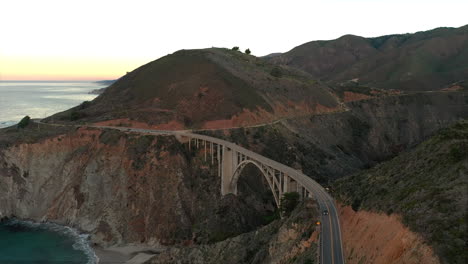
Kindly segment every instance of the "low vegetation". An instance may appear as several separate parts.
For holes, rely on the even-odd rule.
[[[299,193],[295,192],[288,192],[283,194],[283,197],[281,197],[280,208],[281,214],[284,216],[289,216],[299,203],[300,198]]]
[[[20,144],[25,143],[35,143],[45,139],[51,138],[57,136],[61,134],[65,134],[76,129],[75,127],[71,126],[55,126],[44,124],[37,124],[33,122],[29,119],[29,121],[20,121],[22,128],[15,126],[0,129],[0,149],[6,148],[11,146]],[[28,120],[26,117],[22,119]]]
[[[402,154],[391,160],[366,171],[338,180],[335,185],[336,194],[343,203],[351,205],[354,210],[368,210],[382,212],[388,214],[396,213],[402,215],[404,224],[414,231],[422,235],[428,243],[433,246],[443,263],[466,263],[468,256],[465,246],[467,236],[468,164],[468,122],[463,121],[448,128],[442,130],[435,136],[421,144],[413,150]]]

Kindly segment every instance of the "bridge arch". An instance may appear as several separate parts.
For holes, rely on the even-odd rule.
[[[231,179],[229,186],[232,193],[237,194],[237,189],[238,181],[244,168],[249,164],[251,164],[258,168],[267,181],[268,184],[271,190],[277,206],[278,208],[280,205],[280,201],[281,197],[279,197],[279,193],[277,192],[279,184],[277,178],[272,175],[272,171],[267,167],[258,162],[253,160],[248,159],[239,163],[236,168]]]
[[[198,149],[201,148],[205,161],[208,161],[207,153],[211,156],[211,163],[214,164],[217,160],[218,170],[218,174],[221,179],[221,194],[224,195],[231,193],[237,195],[237,188],[239,177],[247,164],[252,164],[257,167],[266,179],[278,207],[280,206],[281,199],[283,194],[289,192],[298,192],[301,198],[310,197],[313,191],[317,192],[321,192],[320,186],[314,181],[301,172],[241,147],[233,143],[219,139],[203,135],[188,133],[179,134],[178,140],[183,143],[187,142],[190,150],[193,142],[193,146]]]

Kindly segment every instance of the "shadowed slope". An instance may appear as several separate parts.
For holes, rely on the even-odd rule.
[[[443,130],[436,135],[412,150],[402,154],[369,170],[338,180],[336,184],[336,189],[342,201],[352,206],[354,210],[363,209],[373,211],[384,212],[388,214],[396,213],[403,216],[403,223],[412,230],[422,235],[440,257],[442,263],[466,263],[467,255],[465,240],[466,236],[467,203],[468,197],[467,193],[468,183],[467,177],[468,169],[468,124],[465,120]]]

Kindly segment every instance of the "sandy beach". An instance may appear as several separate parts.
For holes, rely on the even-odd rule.
[[[129,246],[103,248],[99,247],[94,248],[95,252],[99,259],[99,264],[141,264],[148,260],[152,257],[164,250],[163,248],[151,248],[146,246],[134,245],[127,245]]]

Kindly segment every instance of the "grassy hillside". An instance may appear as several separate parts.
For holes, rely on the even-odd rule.
[[[295,110],[295,104],[301,104],[313,109],[322,106],[330,108],[338,107],[337,100],[327,87],[317,82],[308,74],[296,69],[273,65],[257,57],[226,49],[211,48],[202,50],[182,50],[144,65],[122,77],[112,85],[100,96],[93,101],[55,116],[54,120],[73,121],[98,121],[121,118],[127,118],[152,124],[166,123],[172,121],[182,122],[186,127],[197,127],[204,122],[214,120],[225,120],[246,112],[261,115],[271,114],[280,116],[284,109]]]
[[[378,88],[408,90],[414,91],[419,90],[435,90],[444,88],[456,82],[465,80],[468,75],[468,25],[460,28],[438,28],[433,30],[411,34],[391,35],[374,38],[365,38],[357,36],[349,35],[330,41],[313,41],[299,46],[280,56],[269,58],[274,63],[296,67],[305,71],[320,79],[336,82],[358,79],[363,84]]]
[[[465,263],[468,259],[468,253],[465,242],[467,238],[468,170],[468,122],[462,121],[448,128],[442,130],[435,136],[421,144],[413,150],[402,154],[391,160],[378,165],[366,171],[338,180],[335,185],[336,194],[342,202],[352,206],[354,210],[367,210],[383,212],[390,214],[396,213],[402,215],[404,224],[414,231],[423,235],[427,242],[432,245],[443,263]]]

